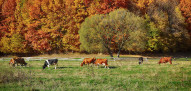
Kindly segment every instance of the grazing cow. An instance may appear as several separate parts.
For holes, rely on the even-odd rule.
[[[139,60],[139,65],[143,63],[143,57],[140,57]]]
[[[58,64],[58,59],[47,59],[49,60],[45,60],[43,67],[44,70],[48,65],[49,68],[49,65],[55,65],[55,69],[56,69],[56,65],[58,65],[57,62]]]
[[[9,63],[9,65],[15,66],[16,63],[17,65],[20,64],[22,66],[26,66],[27,64],[24,59],[25,58],[18,57],[14,57],[16,58],[12,58]]]
[[[158,63],[160,63],[158,64],[170,62],[171,65],[172,63],[172,57],[163,57],[163,59],[162,57]]]
[[[81,64],[82,67],[84,64],[88,64],[88,65],[92,63],[93,64],[95,62],[96,58],[84,58],[83,62]]]
[[[15,60],[12,58],[9,63],[9,65],[14,65],[15,64]]]
[[[94,65],[100,66],[99,65],[101,64],[105,66],[105,68],[108,68],[109,70],[108,63],[107,64],[108,60],[106,59],[96,59],[95,63],[94,61]]]

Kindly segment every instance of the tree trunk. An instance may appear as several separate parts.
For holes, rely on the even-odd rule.
[[[113,58],[113,54],[111,50],[109,49],[111,48],[107,48],[108,52],[111,57],[112,58]]]
[[[111,57],[112,59],[113,57],[113,55],[111,51],[109,53]]]
[[[117,54],[118,59],[119,57],[119,56],[121,48],[120,48]]]

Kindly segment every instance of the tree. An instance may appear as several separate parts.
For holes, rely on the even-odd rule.
[[[2,15],[1,16],[0,31],[2,34],[1,35],[2,37],[8,35],[10,36],[12,34],[16,32],[14,32],[15,26],[15,21],[14,23],[15,19],[14,15],[16,7],[16,0],[6,0],[2,5],[2,11],[1,9],[2,13],[1,11]]]
[[[188,26],[187,29],[188,27],[190,38],[191,36],[191,1],[189,0],[180,0],[180,10],[181,10],[183,15],[186,19],[187,24],[188,22]]]
[[[148,38],[147,47],[147,51],[154,52],[155,52],[159,51],[160,47],[160,33],[161,35],[160,29],[158,29],[155,23],[151,21],[150,17],[147,15],[145,15],[146,20],[145,18],[146,29],[148,33]]]
[[[148,12],[147,12],[151,19],[151,21],[157,24],[157,28],[160,29],[160,41],[159,39],[160,47],[160,51],[167,52],[173,52],[180,51],[186,48],[187,48],[189,39],[187,30],[185,28],[184,18],[182,16],[180,12],[180,10],[178,6],[178,1],[176,0],[166,0],[162,1],[158,0],[156,0],[151,4],[149,6]]]
[[[1,47],[0,46],[1,52],[8,53],[25,53],[29,50],[26,49],[25,42],[23,36],[19,35],[21,34],[15,33],[17,34],[14,34],[10,37],[12,38],[4,37],[3,37],[0,43],[0,45]]]
[[[83,0],[66,0],[65,5],[66,8],[64,10],[65,14],[64,19],[65,17],[64,24],[64,28],[65,32],[63,36],[63,46],[65,49],[65,51],[76,51],[76,52],[80,50],[79,45],[80,47],[79,37],[78,30],[79,32],[80,26],[81,24],[88,15],[86,11],[86,8],[84,3]]]
[[[25,34],[25,38],[27,45],[31,48],[36,52],[46,53],[49,52],[55,52],[57,53],[63,50],[62,41],[62,36],[64,29],[63,30],[64,25],[64,21],[63,17],[64,15],[63,10],[64,4],[65,3],[60,0],[34,0],[32,1],[28,0],[23,5],[26,11],[21,11],[22,13],[22,18],[24,22],[25,25],[26,23]]]
[[[87,5],[87,11],[90,16],[92,15],[99,14],[106,14],[116,9],[123,8],[127,9],[129,5],[127,4],[129,4],[129,0],[84,0],[85,2],[86,7]]]
[[[146,44],[145,40],[147,40],[146,36],[147,34],[146,29],[145,31],[144,23],[145,25],[144,19],[138,16],[137,16],[130,12],[128,12],[122,9],[121,9],[114,11],[110,13],[109,12],[109,17],[112,29],[116,33],[112,33],[114,38],[114,42],[117,47],[117,52],[118,50],[117,56],[119,57],[120,52],[123,48],[125,51],[137,51],[141,52],[144,51]],[[134,48],[132,47],[136,47]],[[131,49],[133,48],[133,50]]]
[[[136,3],[136,5],[140,10],[143,16],[144,14],[145,16],[146,10],[147,12],[148,7],[154,0],[137,0]]]
[[[80,29],[79,33],[80,35],[81,49],[89,52],[98,51],[99,51],[99,48],[106,49],[112,58],[113,56],[113,51],[116,50],[118,51],[118,58],[122,48],[124,48],[124,45],[127,49],[129,43],[132,42],[138,47],[140,47],[136,44],[143,39],[145,38],[139,38],[141,37],[145,37],[146,31],[145,33],[144,24],[144,19],[141,18],[135,15],[134,14],[123,9],[118,9],[118,10],[108,13],[110,14],[104,15],[97,15],[86,18]],[[140,40],[135,40],[137,39],[142,39]],[[136,34],[139,33],[138,35]]]

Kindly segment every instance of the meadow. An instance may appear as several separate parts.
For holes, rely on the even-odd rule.
[[[181,59],[176,59],[171,66],[169,63],[165,64],[160,64],[162,65],[157,64],[159,59],[152,59],[145,61],[142,65],[138,65],[138,60],[126,60],[108,61],[110,69],[106,69],[102,66],[99,67],[95,66],[86,66],[80,67],[81,61],[75,60],[59,60],[57,69],[55,70],[53,65],[43,71],[42,66],[45,61],[26,61],[29,65],[26,67],[10,67],[8,64],[9,61],[0,61],[0,91],[8,91],[15,90],[13,91],[28,90],[32,90],[36,91],[40,90],[44,90],[79,91],[95,90],[104,91],[124,91],[128,90],[133,91],[154,91],[158,90],[163,91],[174,91],[178,90],[185,91],[191,91],[191,61],[185,61]]]

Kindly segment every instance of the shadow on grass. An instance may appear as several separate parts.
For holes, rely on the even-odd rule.
[[[78,68],[76,67],[57,67],[57,69],[61,69],[70,68]]]
[[[116,69],[118,67],[114,66],[109,66],[109,69]],[[98,67],[101,68],[106,68],[104,66],[100,66],[102,67]]]
[[[55,69],[61,69],[74,68],[82,68],[80,67],[58,67]],[[110,69],[114,69],[119,67],[113,66],[109,66]],[[99,68],[106,68],[104,66],[100,66]],[[52,69],[54,69],[53,67]],[[88,67],[87,66],[87,68],[88,68]]]

